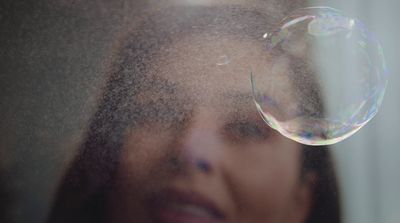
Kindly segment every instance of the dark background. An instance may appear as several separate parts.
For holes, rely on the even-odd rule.
[[[115,36],[123,24],[140,9],[140,1],[66,1],[10,1],[0,0],[0,150],[0,187],[7,192],[0,193],[0,222],[40,222],[45,218],[61,172],[73,154],[74,149],[86,127],[87,121],[94,109],[97,95],[104,73],[102,69],[107,60],[107,53],[111,47]]]

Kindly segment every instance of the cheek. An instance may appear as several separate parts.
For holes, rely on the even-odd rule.
[[[241,165],[236,165],[232,168],[230,178],[232,187],[236,197],[239,209],[238,214],[238,219],[242,219],[242,222],[250,221],[255,222],[271,222],[276,221],[289,211],[288,209],[293,199],[294,190],[299,183],[300,165],[300,149],[292,146],[284,147],[264,148],[256,146],[253,148],[248,148],[246,153],[240,155],[240,161]]]
[[[171,154],[172,150],[169,145],[171,140],[171,134],[167,131],[154,131],[154,129],[140,128],[140,131],[131,132],[127,137],[122,150],[121,159],[117,173],[117,181],[120,187],[124,187],[128,188],[128,191],[132,191],[132,188],[136,188],[140,190],[150,189],[154,187],[158,187],[163,181],[162,179],[168,178],[167,175],[172,173],[169,169],[161,165],[167,163],[164,161],[168,158],[168,154]],[[146,188],[137,188],[142,186],[140,185],[146,185]]]
[[[140,128],[140,131],[133,131],[127,136],[122,149],[121,159],[117,171],[115,180],[112,188],[108,195],[108,214],[109,222],[151,222],[145,208],[145,202],[151,192],[163,186],[166,182],[171,171],[161,165],[165,160],[169,151],[168,146],[168,142],[170,142],[171,134],[167,131],[159,132],[155,132],[154,129]]]

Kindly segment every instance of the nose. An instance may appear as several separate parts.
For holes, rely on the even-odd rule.
[[[200,109],[200,111],[195,115],[185,131],[184,131],[179,143],[179,153],[189,169],[206,174],[211,174],[218,170],[222,163],[223,152],[222,141],[218,129],[218,121],[214,114],[207,109]]]

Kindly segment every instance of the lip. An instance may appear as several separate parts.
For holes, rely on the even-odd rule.
[[[225,221],[225,215],[212,200],[194,191],[186,191],[168,188],[153,195],[149,201],[149,207],[150,215],[155,218],[156,222],[163,223],[220,223]]]

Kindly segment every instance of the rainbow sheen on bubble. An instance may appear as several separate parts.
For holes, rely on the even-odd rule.
[[[329,145],[342,141],[355,133],[374,117],[382,103],[388,79],[387,70],[382,49],[376,37],[358,20],[347,16],[335,9],[327,7],[310,7],[296,10],[281,21],[276,28],[260,37],[264,42],[267,58],[268,69],[261,73],[251,72],[251,82],[255,102],[258,110],[267,124],[285,136],[303,144],[312,145]]]

